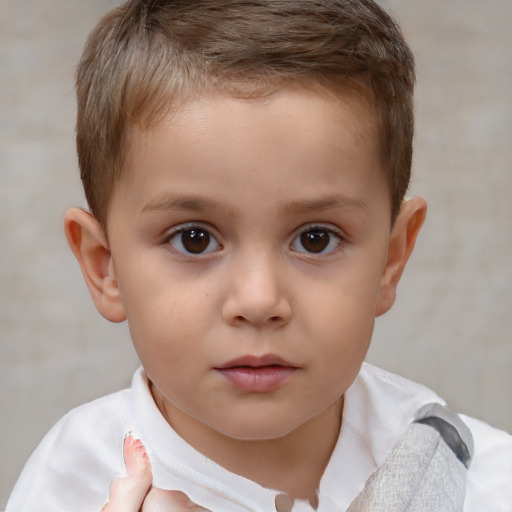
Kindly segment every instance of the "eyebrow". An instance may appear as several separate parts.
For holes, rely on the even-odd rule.
[[[340,208],[353,209],[367,211],[368,207],[367,203],[362,199],[350,197],[342,195],[334,195],[310,200],[299,200],[288,203],[285,208],[287,210],[296,213],[305,213],[324,210],[334,208]]]
[[[144,205],[140,214],[155,212],[180,211],[186,210],[194,212],[200,212],[225,209],[225,205],[213,199],[190,195],[181,197],[171,197],[155,198]],[[364,200],[341,195],[335,195],[314,199],[298,200],[289,202],[284,206],[283,210],[293,213],[306,213],[320,211],[335,208],[353,209],[357,210],[368,211],[368,205]]]
[[[202,212],[208,210],[214,210],[222,208],[222,204],[214,200],[206,198],[193,196],[155,198],[144,205],[140,214],[154,212],[162,212],[180,210],[187,210],[197,212]]]

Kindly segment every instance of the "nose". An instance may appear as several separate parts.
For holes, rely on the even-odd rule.
[[[251,326],[259,328],[264,328],[278,329],[288,324],[292,316],[292,309],[288,295],[290,291],[283,271],[276,259],[269,255],[253,255],[248,258],[241,258],[230,267],[227,279],[229,286],[227,297],[223,305],[223,318],[231,326]]]

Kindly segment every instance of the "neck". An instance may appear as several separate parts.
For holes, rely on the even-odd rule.
[[[264,487],[285,492],[293,498],[309,500],[313,506],[317,507],[317,492],[321,478],[336,444],[340,429],[343,403],[341,399],[285,436],[276,439],[260,440],[243,440],[231,438],[211,429],[200,422],[190,423],[190,417],[187,418],[186,428],[182,428],[181,416],[185,413],[174,409],[170,411],[168,406],[155,397],[157,404],[169,423],[182,438],[197,450],[229,471],[249,479]]]

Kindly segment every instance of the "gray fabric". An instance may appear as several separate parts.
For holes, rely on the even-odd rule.
[[[474,452],[474,441],[470,430],[466,424],[462,421],[457,412],[446,405],[442,405],[439,403],[430,403],[420,408],[416,413],[414,421],[421,423],[426,423],[426,420],[437,419],[450,425],[456,432],[459,438],[454,443],[464,445],[461,451],[466,452],[465,460],[461,460],[468,469]],[[443,438],[452,449],[453,451],[457,451],[456,449],[444,435],[441,427],[440,433]],[[439,429],[439,427],[432,424],[429,425]]]
[[[413,423],[408,428],[385,461],[369,478],[364,488],[351,504],[347,512],[462,512],[465,495],[467,470],[443,440],[438,431],[428,425]]]

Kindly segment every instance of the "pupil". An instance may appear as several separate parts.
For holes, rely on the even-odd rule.
[[[315,230],[301,234],[301,243],[305,249],[309,252],[316,253],[320,253],[328,246],[329,242],[329,235],[327,231],[323,230]]]
[[[205,251],[208,247],[210,243],[210,235],[207,231],[198,229],[191,229],[193,230],[186,231],[182,233],[182,243],[184,247],[188,252],[197,254]]]

